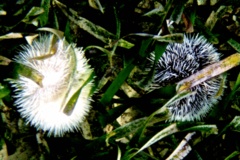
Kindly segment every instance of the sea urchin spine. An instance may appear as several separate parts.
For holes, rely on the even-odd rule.
[[[213,46],[212,44],[208,43],[206,39],[202,36],[190,36],[184,35],[184,43],[170,43],[167,47],[164,53],[157,63],[155,70],[155,75],[152,83],[150,87],[155,89],[170,84],[177,83],[182,80],[188,77],[209,65],[219,61],[220,55]],[[213,105],[217,102],[221,95],[215,96],[219,93],[219,89],[223,83],[223,75],[218,76],[203,82],[196,86],[191,88],[190,90],[195,92],[195,93],[172,104],[168,108],[172,115],[169,121],[186,121],[201,120],[211,109]]]
[[[17,80],[10,81],[16,92],[15,98],[16,98],[15,104],[22,117],[26,119],[28,123],[44,131],[48,131],[48,135],[61,136],[66,132],[70,132],[75,130],[79,130],[79,123],[81,123],[88,112],[90,107],[90,94],[92,87],[92,79],[91,81],[92,70],[87,63],[87,59],[84,57],[84,53],[81,48],[77,48],[74,44],[68,44],[65,39],[59,39],[53,43],[52,35],[44,35],[33,41],[32,45],[23,46],[23,50],[19,55],[15,57],[15,62],[27,67],[37,72],[41,78],[40,79],[41,84],[37,83],[37,81],[32,78],[27,77],[20,74]],[[77,95],[74,104],[68,104],[73,98],[72,97]],[[50,56],[46,55],[50,51],[54,52]],[[66,108],[70,108],[65,114]]]

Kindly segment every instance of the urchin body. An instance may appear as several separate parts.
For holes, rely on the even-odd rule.
[[[48,131],[49,135],[61,136],[66,132],[74,131],[79,129],[79,123],[81,123],[88,112],[90,107],[90,99],[89,94],[93,83],[89,83],[83,86],[81,92],[70,114],[64,113],[64,108],[67,104],[67,103],[76,91],[81,87],[85,80],[81,77],[86,77],[92,73],[92,71],[88,65],[87,61],[81,48],[77,48],[73,45],[66,43],[64,39],[59,39],[54,46],[56,50],[54,54],[49,57],[40,59],[34,59],[37,57],[45,56],[49,51],[50,44],[52,43],[49,35],[46,36],[40,36],[38,40],[34,40],[32,45],[23,46],[23,51],[15,59],[15,61],[31,68],[35,70],[41,74],[43,78],[41,83],[42,85],[37,84],[35,81],[27,77],[20,75],[18,79],[11,82],[16,89],[16,99],[15,103],[20,113],[27,121],[29,123],[38,129],[42,129],[44,131]]]
[[[212,44],[208,43],[204,37],[200,36],[186,36],[185,34],[183,43],[170,43],[156,65],[155,74],[153,81],[151,85],[152,88],[158,88],[169,84],[173,84],[178,82],[185,78],[186,78],[207,66],[214,63],[219,61],[220,54],[215,49]],[[212,107],[218,100],[221,96],[217,96],[223,77],[220,75],[204,82],[190,89],[195,93],[191,95],[168,106],[168,108],[172,115],[169,121],[186,121],[201,120],[209,111]]]

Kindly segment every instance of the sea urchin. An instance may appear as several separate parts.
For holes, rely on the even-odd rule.
[[[213,46],[212,44],[208,43],[206,39],[202,36],[191,36],[185,35],[183,43],[170,43],[156,65],[154,78],[151,87],[155,89],[169,84],[173,84],[178,82],[186,78],[207,66],[214,63],[219,61],[220,55]],[[222,84],[223,80],[223,76],[220,75],[201,83],[196,86],[191,88],[195,93],[172,104],[167,107],[171,113],[170,121],[188,121],[199,120],[203,117],[209,112],[213,105],[217,102],[221,95],[217,96],[219,89]]]
[[[15,89],[16,94],[15,97],[16,99],[15,104],[22,117],[26,119],[26,121],[37,128],[48,132],[48,135],[61,136],[66,132],[74,131],[79,129],[79,123],[81,123],[89,110],[90,106],[90,94],[92,87],[92,70],[88,64],[81,47],[77,48],[74,44],[68,44],[65,39],[60,39],[53,41],[52,35],[41,35],[39,38],[33,41],[32,45],[23,46],[23,50],[14,60],[21,65],[28,67],[36,72],[40,78],[40,83],[30,76],[30,78],[20,74],[19,75],[17,80],[11,80],[10,82]],[[50,52],[54,52],[50,55],[45,55]]]

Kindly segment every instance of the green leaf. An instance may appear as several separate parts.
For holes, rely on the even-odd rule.
[[[74,42],[73,37],[74,37],[71,33],[70,21],[68,20],[65,27],[64,35],[67,41],[70,42]]]
[[[182,33],[173,33],[175,34],[170,34],[162,36],[154,36],[153,39],[159,41],[159,42],[163,42],[178,43],[183,43],[184,34]]]
[[[0,85],[0,99],[1,99],[7,96],[8,94],[9,96],[10,90],[9,89],[1,84]]]
[[[235,116],[233,120],[230,122],[228,127],[232,126],[231,127],[231,131],[232,130],[239,132],[240,132],[240,116]]]
[[[155,50],[154,49],[155,53],[155,62],[159,62],[158,61],[165,51],[168,44],[169,43],[156,43]]]
[[[221,16],[222,18],[224,14],[225,15],[227,12],[227,7],[225,6],[220,6],[216,12],[214,11],[212,11],[210,15],[206,21],[205,23],[205,27],[208,28],[211,32],[212,30],[215,26],[215,25],[217,22],[218,21],[219,21]]]
[[[153,91],[148,93],[147,95],[146,93],[146,97],[149,98],[153,97],[154,98],[159,99],[159,97],[166,99],[169,99],[173,97],[176,93],[176,86],[174,83],[173,85],[169,85],[162,87],[158,89],[153,90]]]
[[[232,39],[230,39],[226,42],[233,47],[236,51],[240,53],[240,44],[236,41],[231,38]]]
[[[41,7],[32,7],[31,9],[27,14],[22,21],[23,22],[29,24],[34,24],[32,25],[38,26],[38,18],[36,18],[37,16],[42,14],[44,13],[44,9]]]
[[[189,128],[181,130],[183,131],[192,132],[192,131],[196,131],[207,132],[211,134],[217,134],[218,132],[217,126],[215,125],[199,125],[195,126]]]
[[[231,121],[229,125],[233,126],[232,127],[231,129],[235,131],[240,132],[240,116],[235,116],[233,120]]]
[[[37,84],[40,86],[42,86],[42,81],[44,77],[41,73],[34,69],[27,66],[23,64],[17,64],[17,68],[16,70],[18,74],[23,76],[32,80]]]
[[[77,14],[77,12],[71,9],[68,10],[67,6],[59,2],[59,1],[56,0],[54,1],[56,4],[68,18],[70,20],[80,27],[82,29],[86,31],[90,34],[94,36],[96,38],[107,44],[110,47],[112,47],[114,43],[118,42],[118,46],[129,49],[133,47],[135,45],[123,39],[118,40],[117,36],[112,33],[108,31],[102,27],[95,24],[85,18],[82,17]]]
[[[8,157],[7,152],[7,146],[5,142],[4,138],[0,137],[0,150],[2,151],[2,155],[0,156],[4,157]]]
[[[103,96],[100,101],[104,106],[110,103],[111,100],[120,87],[126,79],[134,67],[135,65],[132,63],[131,63],[127,65],[127,67],[122,70],[115,79],[109,87]]]
[[[165,4],[164,9],[160,7],[160,8],[152,10],[151,11],[146,13],[145,15],[144,13],[144,16],[148,16],[151,17],[155,15],[158,15],[160,19],[158,22],[158,25],[161,26],[163,25],[164,20],[165,20],[168,13],[170,9],[171,8],[174,1],[175,0],[168,0],[166,6]]]
[[[148,124],[152,119],[155,115],[160,115],[163,121],[164,120],[165,120],[169,118],[170,114],[167,108],[167,106],[188,96],[193,93],[189,92],[182,92],[177,94],[173,97],[160,108],[151,114],[147,119],[142,125],[142,126],[134,136],[135,141],[138,141],[140,143],[142,142],[145,136],[144,135],[146,128],[148,125]]]
[[[170,19],[178,24],[180,22],[184,8],[185,8],[185,3],[189,0],[180,0],[182,1],[177,1],[177,3],[175,3],[173,12],[172,13]]]
[[[147,148],[156,142],[168,136],[181,131],[198,131],[207,132],[211,134],[217,134],[217,129],[216,125],[201,125],[195,126],[185,129],[182,130],[179,128],[177,123],[174,123],[172,124],[160,131],[148,140],[138,151],[128,155],[125,155],[126,160],[127,159],[130,159],[140,152]]]
[[[63,32],[59,30],[47,27],[44,27],[36,29],[39,31],[44,31],[52,33],[58,37],[58,39],[63,39],[64,37],[64,32]],[[67,41],[64,42],[67,43]]]
[[[193,12],[191,9],[191,12],[189,14],[189,18],[193,26],[194,26],[196,18],[197,18],[196,13],[196,8],[194,8]]]
[[[226,108],[231,100],[232,100],[237,91],[240,87],[240,73],[239,73],[235,84],[232,91],[231,90],[230,94],[228,94],[224,101],[223,105],[223,109],[227,109]]]
[[[218,44],[219,42],[218,38],[206,27],[204,25],[199,18],[196,18],[195,21],[195,27],[199,29],[203,34],[206,38],[207,40],[213,44]]]
[[[144,16],[153,17],[156,15],[161,16],[163,16],[165,14],[164,9],[165,8],[161,5],[159,5],[159,7],[152,10],[144,14]]]
[[[230,126],[232,130],[240,132],[240,116],[235,116],[231,122],[223,128],[223,129],[219,134],[219,136],[226,132],[226,130],[230,128]]]
[[[72,112],[74,108],[79,96],[80,96],[82,89],[93,80],[94,76],[94,75],[93,71],[90,75],[87,76],[89,76],[85,81],[79,88],[72,96],[67,103],[64,108],[63,113],[68,114],[66,115],[71,115]],[[90,97],[90,96],[92,93],[93,92],[89,92],[89,95],[86,96],[89,97]]]
[[[119,146],[117,146],[118,150],[117,160],[121,160],[121,150]]]
[[[142,125],[142,123],[147,119],[145,118],[140,118],[135,120],[134,120],[124,125],[117,128],[108,134],[106,136],[106,142],[108,142],[110,138],[114,139],[115,140],[132,134],[136,132]]]
[[[39,16],[40,25],[41,27],[45,26],[48,22],[49,11],[51,0],[42,0],[41,2],[41,6],[44,10],[44,13]]]
[[[146,57],[147,56],[146,51],[152,41],[152,38],[148,38],[150,39],[146,39],[141,42],[141,46],[139,51],[139,55],[142,57]]]
[[[138,150],[136,154],[140,152],[153,144],[161,139],[179,131],[179,129],[177,127],[176,123],[174,123],[172,124],[160,131],[156,134],[150,139]]]
[[[125,155],[125,158],[124,159],[130,160],[132,158],[137,154],[150,146],[156,142],[170,135],[179,131],[179,129],[177,127],[176,123],[174,123],[169,126],[165,128],[156,134],[149,140],[137,151],[129,155]]]
[[[168,0],[164,8],[164,11],[165,15],[164,13],[162,17],[161,15],[161,18],[159,22],[159,26],[162,26],[165,20],[167,15],[170,10],[171,6],[172,7],[174,0]]]
[[[234,158],[235,157],[240,155],[240,152],[239,151],[235,151],[233,152],[223,160],[230,160]]]
[[[158,61],[163,54],[168,44],[169,43],[156,43],[155,47],[155,51],[154,52],[155,56],[153,57],[155,57],[152,68],[151,69],[147,75],[146,78],[143,79],[139,84],[140,87],[144,88],[144,86],[146,86],[150,83],[151,83],[155,74],[155,67]],[[145,50],[148,48],[144,48]]]

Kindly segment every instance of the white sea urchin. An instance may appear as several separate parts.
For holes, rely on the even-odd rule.
[[[215,49],[212,44],[208,43],[206,39],[202,36],[189,36],[185,35],[183,43],[170,43],[167,47],[164,53],[158,62],[155,69],[155,75],[151,87],[155,89],[166,85],[176,83],[186,78],[207,66],[214,63],[219,61],[220,54]],[[207,114],[212,107],[221,97],[217,95],[223,79],[223,76],[220,75],[204,82],[203,82],[196,86],[191,88],[191,91],[195,91],[195,94],[193,94],[168,106],[169,111],[171,112],[171,116],[170,121],[188,121],[199,120]]]
[[[39,39],[33,41],[32,45],[23,46],[23,51],[15,59],[16,62],[32,69],[42,76],[41,84],[39,84],[33,79],[20,74],[18,79],[10,81],[16,92],[15,98],[16,98],[15,104],[22,117],[26,119],[26,121],[37,128],[48,132],[48,135],[61,136],[66,132],[74,131],[79,129],[79,125],[82,121],[89,110],[90,106],[90,97],[89,97],[92,86],[91,80],[89,81],[92,71],[87,63],[87,61],[81,48],[76,48],[74,44],[68,44],[65,39],[58,39],[52,47],[52,35],[39,36]],[[76,93],[80,93],[76,100],[74,105],[70,106],[70,112],[65,113],[66,108],[71,104],[68,103],[73,96],[76,96]],[[49,56],[45,55],[52,50],[55,53]]]

